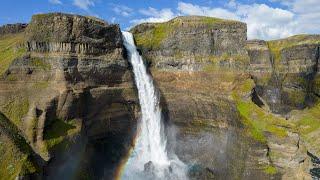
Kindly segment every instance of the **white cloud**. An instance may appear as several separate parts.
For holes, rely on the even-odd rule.
[[[296,19],[295,17],[297,23],[296,32],[299,33],[319,33],[320,25],[320,9],[319,0],[269,0],[271,1],[275,1],[279,2],[288,7],[288,9],[294,13],[296,17]]]
[[[206,16],[237,20],[247,23],[248,39],[263,39],[268,40],[273,39],[284,38],[295,34],[306,33],[314,33],[319,32],[320,26],[320,7],[318,4],[318,0],[269,0],[272,2],[277,2],[288,8],[272,7],[265,4],[244,4],[240,3],[235,0],[229,0],[224,7],[214,7],[200,6],[196,4],[182,2],[179,2],[175,11],[168,9],[160,9],[160,10],[152,8],[143,9],[138,12],[146,17],[145,18],[132,20],[131,23],[136,24],[144,22],[162,22],[167,21],[179,15],[195,15]]]
[[[194,5],[190,3],[179,2],[177,10],[182,14],[185,15],[193,15],[208,16],[221,18],[230,19],[239,20],[239,17],[234,13],[226,9],[220,8],[212,8],[195,5]]]
[[[248,31],[248,38],[251,39],[257,38],[262,39],[270,39],[283,38],[294,34],[296,22],[295,21],[294,14],[290,11],[278,8],[273,8],[268,6],[264,4],[242,5],[240,3],[237,7],[236,15],[237,13],[241,18],[241,20],[247,23]]]
[[[113,5],[114,7],[112,9],[115,13],[122,16],[127,17],[131,16],[134,11],[132,11],[134,10],[126,6],[122,5]]]
[[[84,10],[89,10],[89,8],[90,6],[94,6],[95,5],[93,0],[73,0],[73,4],[78,7]]]
[[[55,4],[61,4],[59,5],[63,4],[60,0],[49,0],[50,3]]]
[[[197,15],[215,17],[227,19],[238,20],[242,21],[247,23],[248,29],[248,38],[251,39],[259,38],[260,39],[272,39],[286,37],[293,34],[294,30],[294,15],[292,12],[278,8],[273,8],[268,6],[264,4],[258,4],[246,5],[240,4],[233,0],[231,0],[225,5],[231,9],[223,8],[213,8],[200,6],[189,3],[179,2],[177,10],[183,15]]]
[[[154,8],[149,7],[148,9],[142,9],[138,11],[143,15],[148,16],[150,17],[139,19],[135,19],[131,21],[131,23],[136,24],[142,23],[145,22],[164,22],[169,20],[177,16],[175,13],[173,13],[171,9],[164,9],[158,10]]]

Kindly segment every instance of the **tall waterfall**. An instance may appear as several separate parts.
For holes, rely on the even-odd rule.
[[[153,83],[152,77],[148,74],[142,58],[136,48],[132,34],[128,32],[122,32],[125,46],[127,50],[129,60],[132,65],[138,92],[142,115],[141,120],[138,126],[138,133],[134,149],[126,164],[122,178],[123,179],[128,179],[132,180],[139,179],[186,179],[184,172],[184,164],[174,156],[169,157],[166,147],[167,139],[165,134],[161,116],[161,109],[159,103],[159,97]]]

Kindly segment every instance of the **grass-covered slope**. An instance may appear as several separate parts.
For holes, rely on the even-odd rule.
[[[254,81],[249,79],[245,81],[240,81],[237,87],[233,93],[233,98],[237,104],[237,108],[242,118],[244,124],[247,128],[248,135],[249,135],[254,139],[265,144],[267,141],[265,133],[270,133],[280,138],[286,137],[288,134],[288,130],[295,130],[295,125],[286,120],[282,117],[277,116],[261,108],[249,99],[243,98],[243,95],[247,93],[247,94],[251,92],[254,87]]]
[[[1,113],[0,114],[0,172],[0,180],[12,180],[19,176],[24,176],[40,172],[41,171],[34,158],[34,155],[31,148],[21,134],[17,127],[13,124]]]
[[[281,50],[299,45],[312,44],[320,44],[320,35],[296,35],[291,37],[283,39],[269,41],[268,44],[268,46],[270,50],[274,57],[275,63],[279,63],[281,59]]]
[[[25,52],[25,50],[24,48],[20,48],[24,41],[24,33],[20,33],[18,34],[9,34],[0,36],[0,75],[1,75],[7,70],[9,66],[15,58],[22,56]]]
[[[320,104],[318,101],[313,107],[304,109],[305,110],[300,111],[296,110],[292,112],[291,113],[292,119],[297,126],[302,138],[306,143],[309,151],[318,156],[320,155],[320,141],[316,140],[320,138]]]

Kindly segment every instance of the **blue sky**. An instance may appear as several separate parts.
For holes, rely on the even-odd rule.
[[[32,15],[38,13],[61,12],[95,16],[105,20],[111,23],[118,23],[125,30],[139,23],[146,22],[164,22],[181,15],[199,15],[217,17],[242,21],[247,23],[248,27],[248,39],[271,39],[282,38],[297,34],[306,33],[313,34],[320,33],[320,5],[319,0],[1,0],[0,5],[0,25],[9,23],[22,22],[29,22]]]

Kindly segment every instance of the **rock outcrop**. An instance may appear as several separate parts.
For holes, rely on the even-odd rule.
[[[194,16],[176,18],[164,23],[146,23],[135,26],[131,31],[159,90],[168,139],[168,153],[174,151],[180,159],[188,165],[188,175],[190,179],[288,179],[308,179],[317,175],[318,169],[317,160],[320,155],[319,142],[314,140],[320,136],[320,107],[319,103],[320,89],[319,61],[320,53],[320,35],[301,35],[275,41],[247,40],[245,23],[214,18]],[[34,15],[28,26],[21,24],[0,27],[0,43],[4,48],[0,50],[0,153],[0,176],[9,179],[19,178],[60,179],[85,179],[89,177],[95,179],[111,179],[117,172],[117,166],[127,156],[136,132],[136,125],[139,114],[138,98],[130,64],[128,63],[119,26],[96,18],[58,13]],[[145,172],[152,172],[153,165],[151,161],[145,165]]]
[[[27,26],[27,24],[19,23],[15,24],[7,24],[0,27],[0,35],[11,34],[19,33],[24,31]]]
[[[276,60],[272,47],[272,43],[259,40],[246,41],[246,28],[243,23],[212,18],[202,17],[179,17],[165,23],[150,24],[150,23],[138,25],[131,30],[134,34],[137,45],[151,68],[151,72],[161,92],[165,114],[176,130],[177,139],[172,146],[182,160],[188,164],[194,164],[190,170],[190,177],[208,179],[223,179],[237,177],[244,179],[253,179],[286,178],[309,177],[309,162],[305,146],[295,132],[295,124],[268,111],[282,112],[286,109],[294,109],[300,106],[290,102],[283,93],[283,82],[280,78],[283,74],[300,73],[303,69],[309,72],[315,64],[316,51],[312,51],[313,45],[306,45],[307,49],[299,48],[307,54],[308,60],[302,62],[300,56],[291,56],[289,50],[283,50],[286,58],[280,63]],[[281,65],[291,72],[279,71]],[[288,62],[292,60],[291,66],[283,62]],[[299,62],[296,67],[294,62]],[[303,103],[298,99],[296,102]]]
[[[160,69],[185,70],[197,71],[201,70],[207,66],[227,66],[238,67],[243,65],[248,62],[247,53],[245,49],[247,28],[245,23],[214,18],[195,16],[190,16],[188,17],[178,17],[167,22],[154,24],[150,23],[141,24],[135,27],[131,31],[134,33],[137,44],[147,61],[149,61],[153,67]],[[234,61],[226,61],[227,57],[234,59]]]
[[[105,177],[106,169],[111,172],[107,175],[112,176],[116,167],[129,148],[135,131],[136,118],[138,114],[137,98],[132,76],[122,43],[121,31],[118,25],[110,25],[104,21],[89,17],[57,13],[34,15],[25,32],[25,38],[23,44],[18,44],[17,48],[24,49],[22,55],[14,60],[2,76],[0,83],[0,110],[15,124],[31,147],[33,152],[39,155],[45,163],[38,165],[44,169],[32,173],[49,179],[53,179],[89,176],[96,178]],[[110,155],[104,157],[105,153]]]

